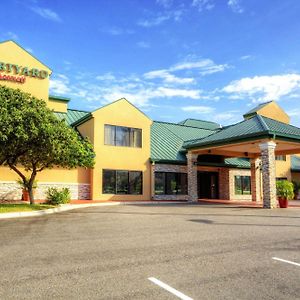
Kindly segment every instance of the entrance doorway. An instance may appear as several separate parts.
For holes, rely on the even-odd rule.
[[[219,197],[219,174],[216,172],[198,172],[198,197],[201,199],[218,199]]]

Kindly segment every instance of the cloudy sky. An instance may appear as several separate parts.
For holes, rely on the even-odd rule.
[[[274,99],[291,115],[293,124],[300,126],[300,0],[117,0],[12,0],[1,3],[0,40],[13,39],[35,55],[53,70],[51,78],[51,94],[71,97],[70,107],[85,110],[92,110],[117,99],[124,97],[136,105],[153,119],[171,122],[176,122],[189,117],[214,121],[226,125],[240,120],[243,113],[259,103]]]

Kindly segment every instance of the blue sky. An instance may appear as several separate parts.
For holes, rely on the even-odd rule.
[[[41,60],[53,70],[51,78],[51,94],[71,97],[70,107],[85,110],[93,110],[114,100],[125,97],[136,105],[153,119],[174,122],[190,117],[215,121],[225,125],[241,120],[242,114],[259,103],[270,100],[276,100],[291,115],[293,124],[300,126],[300,17],[300,1],[296,0],[145,0],[99,0],[79,1],[14,0],[2,2],[2,17],[0,21],[0,40],[13,39]]]

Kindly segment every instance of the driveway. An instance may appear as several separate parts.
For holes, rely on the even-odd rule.
[[[285,209],[270,210],[206,204],[198,205],[177,204],[145,205],[137,205],[133,204],[109,207],[93,207],[41,217],[4,220],[0,221],[0,254],[1,260],[0,299],[186,299],[300,299],[300,209]]]

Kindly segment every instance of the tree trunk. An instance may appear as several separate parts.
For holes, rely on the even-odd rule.
[[[35,204],[34,196],[33,191],[32,185],[28,187],[28,190],[30,202],[31,206],[33,204]]]

